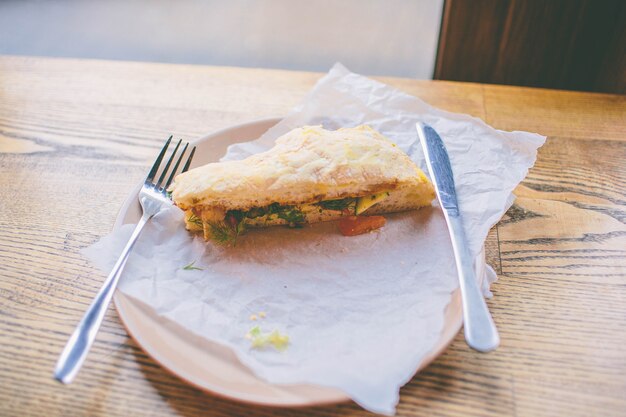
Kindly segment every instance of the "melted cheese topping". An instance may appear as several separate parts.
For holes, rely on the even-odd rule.
[[[243,209],[265,206],[275,202],[285,205],[298,205],[347,197],[358,197],[396,189],[418,188],[427,190],[428,202],[435,196],[432,186],[421,171],[396,145],[368,126],[328,131],[319,126],[307,126],[295,129],[277,139],[274,147],[268,151],[251,156],[243,160],[212,163],[189,171],[177,176],[171,188],[173,201],[184,210],[197,206],[218,208],[222,210]]]

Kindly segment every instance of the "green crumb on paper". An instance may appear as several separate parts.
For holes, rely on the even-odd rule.
[[[197,267],[194,266],[194,265],[196,261],[194,261],[189,264],[183,267],[182,269],[185,270],[198,270],[202,271],[204,269]]]
[[[259,326],[255,326],[246,334],[246,338],[250,340],[252,348],[263,349],[271,346],[277,350],[282,351],[288,347],[289,341],[289,337],[285,334],[281,334],[277,329],[269,333],[263,333]]]

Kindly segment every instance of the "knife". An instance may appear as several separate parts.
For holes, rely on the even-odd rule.
[[[473,260],[469,250],[458,205],[451,164],[444,143],[435,130],[427,124],[416,123],[418,134],[424,153],[429,173],[436,190],[438,200],[443,211],[450,235],[460,283],[464,324],[464,333],[467,344],[474,349],[483,352],[492,351],[498,347],[500,339],[494,323],[478,285],[473,265]]]

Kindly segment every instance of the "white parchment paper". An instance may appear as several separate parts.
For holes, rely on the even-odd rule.
[[[388,216],[387,226],[377,232],[349,238],[339,235],[334,223],[317,224],[300,229],[274,228],[250,231],[232,248],[220,248],[193,237],[182,227],[182,213],[175,208],[162,212],[147,227],[130,258],[120,284],[120,290],[196,334],[232,348],[240,360],[260,377],[274,383],[310,383],[339,388],[367,410],[393,415],[399,396],[399,388],[409,381],[424,356],[434,348],[443,327],[444,311],[458,283],[449,239],[441,210],[435,205],[430,208]],[[426,171],[414,124],[423,121],[437,129],[446,144],[454,172],[460,206],[472,254],[479,254],[489,230],[501,217],[513,201],[512,189],[524,178],[545,138],[533,133],[499,131],[470,116],[441,111],[412,96],[378,82],[356,74],[337,64],[324,76],[296,109],[258,140],[231,146],[223,159],[236,159],[269,149],[277,137],[297,126],[321,124],[328,128],[349,127],[367,123],[394,141]],[[109,271],[134,227],[127,224],[83,251],[104,273]],[[265,332],[277,329],[290,335],[290,346],[285,352],[252,349],[244,335],[256,324]],[[249,316],[264,311],[267,317],[251,323]],[[191,262],[203,270],[183,270]]]

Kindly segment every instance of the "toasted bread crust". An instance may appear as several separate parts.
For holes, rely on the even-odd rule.
[[[394,144],[379,133],[367,126],[329,131],[318,126],[295,129],[278,139],[272,149],[249,157],[243,160],[213,163],[191,170],[176,177],[171,189],[174,202],[183,210],[202,207],[202,211],[214,208],[222,211],[235,210],[244,210],[276,203],[283,205],[302,205],[321,201],[360,196],[399,189],[432,187],[429,181],[409,157]]]

